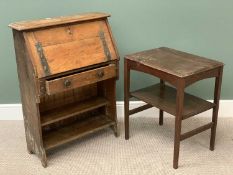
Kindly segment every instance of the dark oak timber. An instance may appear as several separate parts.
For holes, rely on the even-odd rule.
[[[160,88],[160,84],[156,84],[133,92],[131,92],[131,96],[135,97],[164,111],[175,116],[176,114],[176,89],[173,88],[167,85],[162,89]],[[211,103],[202,99],[198,97],[196,97],[187,93],[185,93],[184,98],[184,107],[183,111],[181,115],[182,119],[185,119],[202,112],[213,108],[216,105],[213,103]]]
[[[140,112],[153,106],[159,108],[159,125],[163,125],[163,115],[165,111],[175,116],[174,152],[173,161],[173,168],[177,170],[178,165],[180,145],[180,141],[190,137],[211,128],[210,150],[214,150],[219,105],[223,68],[223,63],[213,60],[187,53],[164,47],[149,50],[125,56],[124,65],[125,66],[124,73],[124,89],[125,95],[124,99],[125,107],[125,139],[129,140],[129,115]],[[212,103],[200,98],[187,93],[185,93],[185,88],[190,85],[200,80],[208,78],[215,78],[214,102]],[[145,88],[130,92],[130,71],[132,70],[142,72],[153,75],[160,79],[160,83]],[[183,120],[210,109],[213,109],[212,122],[183,134],[181,132],[182,119]],[[129,110],[129,98],[134,97],[147,103],[144,105],[135,109]],[[172,86],[165,85],[166,82],[172,85]]]
[[[148,104],[141,106],[137,108],[135,108],[131,110],[129,110],[129,115],[131,115],[142,111],[153,107],[152,105]]]
[[[160,96],[161,96],[165,95],[162,93],[164,93],[165,83],[161,78],[160,80]],[[164,113],[162,109],[159,109],[159,125],[163,125],[163,119]]]
[[[182,134],[180,139],[181,141],[186,139],[187,138],[191,137],[195,135],[208,129],[212,128],[214,123],[212,122],[209,123],[205,125],[195,129],[186,133]]]
[[[220,96],[222,80],[223,68],[222,66],[219,70],[219,74],[218,75],[215,79],[215,83],[214,96],[214,102],[216,105],[213,109],[212,118],[213,126],[211,128],[211,133],[210,146],[210,150],[212,150],[213,151],[215,147],[215,143],[216,131],[218,115],[219,105]]]
[[[124,119],[125,129],[125,139],[128,140],[129,138],[129,114],[130,116],[129,111],[129,100],[130,96],[129,98],[130,84],[130,68],[127,59],[125,59],[124,62],[124,109],[125,115]]]

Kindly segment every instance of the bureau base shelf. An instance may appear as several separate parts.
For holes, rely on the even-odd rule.
[[[96,116],[90,117],[81,121],[76,121],[76,122],[58,129],[54,131],[49,132],[45,134],[44,134],[43,138],[44,142],[44,146],[46,150],[46,151],[56,147],[75,140],[84,136],[92,133],[102,129],[106,128],[115,124],[115,122],[109,119],[107,116],[103,115],[100,115]]]
[[[169,86],[165,85],[164,89],[160,87],[160,84],[156,84],[133,92],[131,92],[131,96],[141,100],[170,114],[175,116],[176,114],[176,89],[173,88]],[[211,103],[198,97],[185,93],[184,100],[184,104],[183,119],[185,119],[198,114],[207,110],[211,109],[216,105],[213,103]]]

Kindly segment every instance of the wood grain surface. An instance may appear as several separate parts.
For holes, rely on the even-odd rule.
[[[212,69],[216,68],[220,66],[223,66],[223,63],[213,60],[198,56],[180,51],[177,50],[164,47],[159,48],[145,51],[125,56],[125,58],[130,60],[135,61],[139,64],[142,64],[152,68],[155,69],[165,72],[178,77],[185,77],[189,76]]]
[[[105,128],[110,127],[113,131],[115,136],[118,136],[117,127],[116,102],[116,82],[118,75],[119,57],[110,27],[107,20],[108,14],[100,13],[87,14],[26,22],[18,22],[10,25],[13,29],[16,56],[24,119],[27,148],[30,154],[37,154],[40,159],[43,166],[47,168],[47,151],[61,145]]]
[[[13,28],[13,29],[21,31],[25,30],[36,29],[45,27],[58,25],[70,23],[86,21],[91,20],[105,18],[110,16],[109,14],[96,12],[94,13],[86,13],[74,15],[69,16],[65,16],[50,18],[41,19],[37,20],[27,21],[22,21],[9,24],[9,27]]]

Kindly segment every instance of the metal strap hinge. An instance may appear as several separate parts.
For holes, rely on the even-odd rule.
[[[40,60],[41,64],[43,68],[44,72],[46,76],[50,75],[50,70],[49,66],[47,62],[47,60],[44,54],[44,52],[42,46],[40,42],[38,42],[35,44]]]
[[[105,36],[103,31],[102,30],[99,32],[99,36],[102,42],[102,44],[104,51],[106,57],[108,61],[111,60],[111,54],[106,41]]]

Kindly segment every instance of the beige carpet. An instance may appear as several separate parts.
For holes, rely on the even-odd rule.
[[[172,167],[173,150],[174,118],[165,118],[164,122],[164,126],[158,126],[158,118],[147,118],[139,117],[135,118],[131,117],[131,136],[129,141],[124,141],[123,119],[119,120],[120,130],[120,138],[115,138],[111,130],[107,129],[69,144],[50,153],[48,157],[48,168],[43,168],[38,158],[34,155],[29,155],[26,150],[26,146],[24,134],[23,121],[0,121],[0,175],[35,175],[33,174],[48,175],[52,174],[59,175],[79,174],[82,175],[101,175],[105,174],[109,175],[124,174],[130,175],[135,174],[143,175],[144,174],[148,175],[152,174],[156,175],[165,174],[189,174],[233,175],[233,118],[220,118],[217,131],[216,148],[215,152],[209,151],[209,130],[182,142],[181,147],[179,169],[175,171]],[[183,131],[199,126],[209,121],[208,119],[189,119],[183,123]]]

